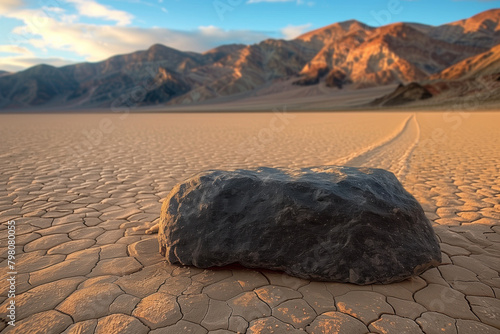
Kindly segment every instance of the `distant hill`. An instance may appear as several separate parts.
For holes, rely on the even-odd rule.
[[[0,108],[55,107],[104,107],[137,106],[163,104],[186,104],[218,98],[244,95],[278,82],[288,82],[300,85],[323,85],[325,89],[358,88],[444,78],[450,79],[470,75],[474,70],[478,73],[494,72],[498,66],[498,45],[500,41],[500,8],[481,13],[470,18],[436,27],[412,23],[398,23],[376,28],[354,20],[336,23],[307,33],[289,41],[269,39],[253,45],[230,44],[219,47],[204,53],[184,52],[158,44],[152,46],[147,50],[112,57],[101,62],[70,65],[58,68],[46,65],[39,65],[14,74],[4,75],[0,71]]]
[[[426,88],[415,82],[405,85],[399,85],[395,91],[382,97],[375,100],[370,104],[373,106],[397,106],[405,104],[411,102],[419,101],[431,98],[432,95]]]
[[[453,65],[439,73],[432,76],[431,79],[438,79],[453,80],[478,77],[487,75],[500,74],[500,44],[487,51],[475,56],[466,59]]]

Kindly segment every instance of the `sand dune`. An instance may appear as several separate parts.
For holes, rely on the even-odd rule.
[[[208,333],[235,333],[306,332],[393,333],[500,333],[500,265],[500,152],[500,113],[491,112],[451,113],[284,113],[280,107],[275,113],[150,114],[0,115],[0,129],[2,133],[0,183],[0,255],[6,268],[6,221],[13,219],[17,222],[16,288],[17,326],[11,327],[0,321],[1,333]],[[408,281],[384,286],[376,285],[364,286],[306,281],[275,272],[232,268],[209,270],[168,265],[158,253],[156,237],[144,233],[158,218],[162,199],[176,183],[203,169],[267,166],[314,166],[329,163],[386,168],[396,173],[410,192],[421,202],[441,241],[444,264]],[[6,273],[2,270],[0,284],[0,311],[3,315],[8,304]]]

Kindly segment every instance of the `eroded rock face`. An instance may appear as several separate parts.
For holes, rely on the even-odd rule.
[[[428,99],[433,97],[432,93],[425,87],[416,82],[413,82],[405,86],[406,85],[401,84],[391,93],[376,99],[369,104],[375,106],[396,106],[401,105],[412,102],[417,101]]]
[[[419,203],[403,187],[393,174],[381,169],[324,166],[314,168],[292,169],[261,168],[254,170],[221,171],[215,170],[203,172],[174,187],[162,206],[159,231],[160,250],[169,262],[206,268],[237,263],[247,267],[279,270],[300,278],[361,284],[386,283],[403,280],[440,263],[441,253],[435,234]]]

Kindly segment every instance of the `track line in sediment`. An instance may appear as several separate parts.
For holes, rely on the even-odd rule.
[[[420,135],[420,129],[415,113],[407,118],[397,130],[387,137],[378,142],[359,151],[353,153],[343,158],[336,160],[330,164],[342,165],[360,167],[370,167],[383,168],[392,171],[400,180],[405,177],[409,166],[409,160],[413,151],[418,143]]]
[[[404,154],[400,159],[398,164],[396,167],[395,175],[397,176],[400,181],[403,181],[410,167],[410,160],[412,155],[420,140],[420,126],[418,122],[417,116],[418,115],[414,114],[414,121],[416,133],[413,141]]]
[[[400,136],[404,132],[413,116],[414,115],[410,115],[405,121],[401,123],[401,126],[396,129],[393,133],[379,141],[371,145],[365,147],[357,151],[350,154],[339,159],[334,160],[326,164],[329,165],[346,165],[348,164],[353,165],[351,162],[359,157],[364,156],[375,150],[380,147],[382,147],[393,141]]]

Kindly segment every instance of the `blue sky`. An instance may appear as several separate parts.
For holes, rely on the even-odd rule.
[[[438,25],[469,17],[485,10],[500,7],[500,1],[474,0],[363,0],[342,1],[333,0],[0,0],[0,70],[17,71],[41,63],[57,66],[75,62],[103,60],[112,55],[127,53],[146,48],[155,43],[160,43],[182,50],[202,52],[222,44],[237,43],[253,44],[267,38],[278,38],[291,39],[307,31],[344,20],[355,19],[373,26],[378,26],[401,21]]]

